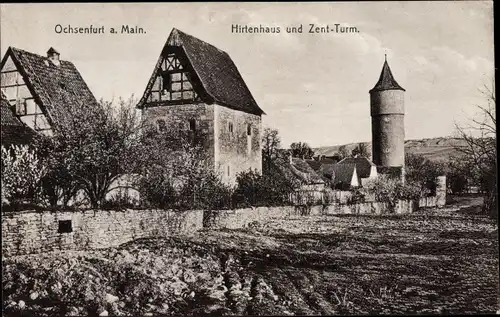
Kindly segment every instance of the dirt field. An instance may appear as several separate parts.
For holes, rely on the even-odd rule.
[[[3,304],[4,312],[43,315],[68,314],[72,315],[93,314],[112,315],[207,314],[294,315],[440,313],[450,314],[495,313],[499,308],[498,223],[478,214],[480,199],[459,198],[446,208],[438,210],[422,210],[413,215],[375,216],[321,216],[299,217],[255,225],[249,230],[202,231],[190,237],[136,241],[113,249],[89,252],[70,252],[4,259],[2,264]]]

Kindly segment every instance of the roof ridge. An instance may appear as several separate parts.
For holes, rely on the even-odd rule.
[[[214,48],[219,51],[219,52],[224,53],[229,56],[229,54],[225,51],[221,49],[210,43],[200,39],[192,35],[174,27],[171,31],[176,30],[179,34],[187,36],[193,39],[203,43]]]

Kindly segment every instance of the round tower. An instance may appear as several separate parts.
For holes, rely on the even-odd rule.
[[[402,174],[404,165],[404,142],[405,138],[404,121],[404,94],[405,90],[397,83],[393,76],[386,58],[379,79],[374,88],[369,91],[370,95],[370,99],[372,123],[372,147],[373,163],[377,165],[382,171],[393,172],[398,169],[398,174]]]

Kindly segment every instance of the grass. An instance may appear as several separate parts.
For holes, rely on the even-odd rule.
[[[4,259],[2,264],[4,299],[5,314],[23,312],[46,316],[64,313],[95,314],[106,310],[110,315],[155,314],[200,315],[213,314],[287,315],[378,314],[459,314],[494,313],[499,309],[498,227],[496,222],[480,215],[477,211],[481,202],[479,198],[458,197],[447,208],[422,210],[414,214],[388,216],[356,215],[294,217],[257,224],[249,229],[235,230],[201,231],[191,236],[160,239],[143,239],[111,249],[87,252],[66,252]],[[107,293],[120,299],[112,304],[106,301]],[[25,301],[25,308],[19,308],[19,300]],[[40,295],[34,300],[29,297],[35,292]]]

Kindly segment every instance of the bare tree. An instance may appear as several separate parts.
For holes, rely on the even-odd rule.
[[[490,213],[493,216],[498,216],[497,191],[497,184],[496,175],[497,171],[496,134],[496,105],[494,84],[491,89],[486,85],[481,91],[486,100],[487,105],[477,105],[478,111],[478,116],[471,119],[471,123],[466,126],[456,125],[459,135],[465,142],[466,146],[462,147],[457,147],[457,150],[464,154],[465,158],[470,164],[470,166],[478,171],[484,195],[484,201],[483,210]]]

